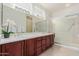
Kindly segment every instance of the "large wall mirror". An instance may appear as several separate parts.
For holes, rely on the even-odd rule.
[[[15,6],[15,4],[11,4],[7,3],[9,4],[6,3],[4,4],[3,5],[3,26],[7,25],[6,24],[6,22],[10,22],[9,28],[9,32],[10,31],[18,33],[21,33],[32,32],[32,18],[29,13],[29,11],[25,11],[27,10],[20,8],[22,7]],[[29,15],[28,16],[28,14],[29,14]]]
[[[2,4],[0,4],[0,28],[1,28],[1,23],[3,27],[6,25],[6,22],[10,22],[10,25],[9,25],[9,31],[16,32],[16,33],[27,33],[27,32],[47,32],[47,21],[45,19],[42,18],[36,17],[36,14],[39,14],[39,15],[37,15],[37,16],[40,16],[41,15],[41,13],[44,15],[44,13],[41,11],[41,13],[40,13],[40,10],[39,13],[38,13],[38,10],[37,11],[35,11],[36,14],[35,15],[33,10],[36,10],[36,9],[32,9],[33,4],[30,3],[30,4],[25,3],[30,7],[27,7],[27,9],[22,8],[22,6],[20,5],[20,3],[19,4],[13,4],[13,3],[2,3]],[[2,15],[2,19],[1,19],[1,15]],[[0,31],[0,34],[1,34],[1,31]],[[33,12],[33,15],[32,12]],[[23,5],[24,6],[24,4]],[[18,6],[19,5],[19,6]],[[25,6],[26,7],[26,6]],[[2,9],[3,8],[3,9]],[[39,13],[40,13],[40,14]],[[45,17],[44,18],[45,18]]]
[[[0,35],[1,33],[1,3],[0,5]]]
[[[27,21],[26,16],[27,16],[25,11],[22,9],[17,8],[19,7],[10,7],[5,4],[3,4],[3,25],[5,25],[7,21],[11,21],[9,22],[11,23],[9,29],[10,27],[10,31],[15,32],[26,32],[26,19]]]

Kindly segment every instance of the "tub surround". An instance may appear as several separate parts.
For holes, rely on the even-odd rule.
[[[54,34],[52,33],[32,33],[28,34],[26,36],[26,34],[15,36],[17,37],[13,37],[2,39],[0,41],[0,55],[3,56],[34,56],[39,55],[44,51],[50,47],[54,44]]]

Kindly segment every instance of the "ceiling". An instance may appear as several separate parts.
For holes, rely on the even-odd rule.
[[[78,9],[79,8],[79,3],[33,3],[34,6],[34,4],[42,7],[52,14],[53,13],[60,12],[62,10],[69,8],[73,6],[78,6],[78,7],[74,7]],[[31,8],[27,8],[27,6],[25,5],[31,6],[31,4],[27,3],[29,4],[20,3],[22,4],[15,4],[21,6],[23,7],[21,8],[25,8],[31,10]]]
[[[56,12],[57,12],[64,9],[75,5],[79,5],[78,3],[69,3],[71,4],[67,3],[40,3],[40,5],[49,11],[53,13]]]

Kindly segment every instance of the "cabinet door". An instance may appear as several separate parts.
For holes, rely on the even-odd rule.
[[[46,48],[49,48],[51,44],[50,42],[51,42],[50,36],[46,36]]]
[[[36,48],[40,48],[42,45],[42,38],[40,37],[38,38],[36,38]]]
[[[26,48],[27,52],[26,52],[28,56],[34,56],[35,51],[34,53],[35,50],[34,47],[35,49],[34,42],[35,44],[34,39],[29,39],[28,41],[27,39],[26,45],[27,43],[26,47],[27,46]]]
[[[5,47],[7,46],[3,44],[1,48],[2,48],[2,49],[1,53],[2,51],[2,56],[7,56],[8,55],[8,51],[7,53]]]
[[[42,51],[45,51],[46,49],[46,37],[44,37],[46,36],[42,37]]]
[[[23,50],[22,45],[23,47],[22,43],[24,42],[16,42],[12,43],[6,44],[2,46],[3,48],[2,47],[3,52],[5,52],[7,56],[19,56],[23,55]]]
[[[40,37],[38,38],[36,38],[35,41],[35,55],[39,55],[42,51],[42,38]]]

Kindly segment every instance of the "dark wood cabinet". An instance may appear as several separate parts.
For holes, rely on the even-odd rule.
[[[21,41],[14,42],[0,45],[0,56],[32,56],[39,55],[44,51],[50,47],[54,44],[54,37],[56,36],[52,35],[45,35],[47,36],[43,36],[35,38],[28,39]]]

